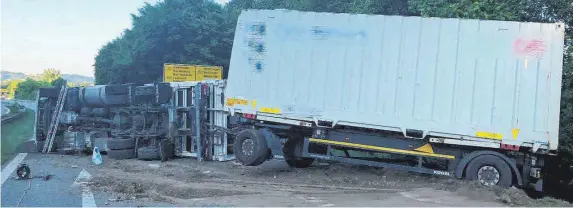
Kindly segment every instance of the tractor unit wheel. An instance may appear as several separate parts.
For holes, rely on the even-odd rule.
[[[268,159],[269,149],[266,140],[264,136],[260,131],[252,129],[247,129],[239,133],[234,140],[233,146],[236,159],[244,165],[247,166],[256,166],[261,164]]]
[[[151,147],[142,147],[138,149],[137,154],[137,158],[140,160],[158,160],[162,157],[160,157],[160,152],[159,148]]]
[[[110,158],[118,160],[129,159],[134,158],[135,156],[135,150],[133,149],[114,150],[111,150],[111,149],[107,151],[107,156]]]
[[[129,138],[127,139],[111,139],[107,140],[107,148],[110,150],[115,150],[130,149],[134,149],[135,147],[135,141],[133,138]]]

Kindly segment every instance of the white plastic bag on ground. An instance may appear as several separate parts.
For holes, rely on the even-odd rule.
[[[103,162],[102,157],[101,155],[98,147],[94,147],[92,157],[92,162],[97,165],[101,164]]]

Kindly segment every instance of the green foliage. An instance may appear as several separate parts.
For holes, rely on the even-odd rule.
[[[54,69],[50,68],[52,69],[45,69],[43,73],[40,76],[40,80],[44,82],[51,83],[56,80],[59,79],[61,79],[61,75],[59,70]]]
[[[43,87],[49,87],[50,85],[48,82],[35,80],[28,77],[25,81],[18,83],[15,92],[15,99],[29,100],[33,100],[36,99],[36,92],[38,88]]]
[[[51,85],[55,87],[60,87],[66,85],[67,81],[66,83],[66,80],[61,77],[58,77],[58,78],[50,82],[50,86]]]
[[[131,29],[125,30],[123,35],[102,47],[96,57],[94,66],[96,70],[95,76],[97,84],[116,83],[148,83],[162,80],[163,63],[203,64],[208,65],[218,65],[228,69],[232,42],[232,30],[227,20],[227,14],[222,6],[211,1],[201,0],[194,1],[176,0],[166,0],[155,5],[147,4],[139,10],[139,15],[132,15],[133,24]]]
[[[62,78],[60,72],[54,69],[46,69],[43,73],[39,75],[34,77],[30,77],[25,80],[11,80],[10,84],[7,88],[9,92],[9,98],[13,99],[32,100],[36,99],[36,92],[38,88],[43,87],[48,87],[53,86],[58,87],[62,86],[66,84],[66,80]]]
[[[435,0],[431,1],[423,0],[409,0],[409,8],[414,11],[417,11],[419,15],[427,17],[467,18],[474,19],[499,20],[512,21],[523,21],[537,18],[525,18],[531,16],[528,14],[541,14],[541,8],[533,5],[538,2],[533,1],[513,0],[500,1],[494,0],[462,0],[458,1],[444,0]]]
[[[9,85],[7,89],[8,89],[8,98],[13,99],[15,98],[15,94],[18,87],[20,83],[24,81],[25,80],[12,80]]]

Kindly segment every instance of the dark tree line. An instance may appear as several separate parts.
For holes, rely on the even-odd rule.
[[[121,83],[131,82],[138,83],[147,83],[161,80],[163,63],[180,63],[218,65],[223,66],[226,72],[228,68],[234,32],[238,15],[245,9],[288,9],[304,11],[416,16],[470,18],[477,19],[518,21],[549,22],[560,21],[566,23],[566,49],[564,61],[561,125],[561,146],[560,157],[570,165],[573,160],[573,82],[571,73],[573,72],[573,40],[573,0],[396,0],[233,0],[226,5],[220,5],[210,0],[165,0],[154,5],[147,4],[139,9],[139,13],[132,16],[132,27],[125,30],[121,36],[103,46],[94,60],[96,84]]]

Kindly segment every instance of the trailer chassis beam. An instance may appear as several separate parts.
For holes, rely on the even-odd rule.
[[[377,167],[398,169],[399,170],[415,172],[419,173],[437,175],[453,177],[455,175],[447,171],[443,171],[426,168],[422,167],[421,164],[422,157],[418,157],[418,163],[416,167],[412,166],[381,162],[373,161],[335,156],[331,154],[331,145],[327,144],[327,151],[326,155],[311,153],[309,152],[309,148],[310,138],[304,138],[303,148],[302,152],[302,156],[306,157],[327,160],[335,161],[353,164],[359,165],[363,165]]]

